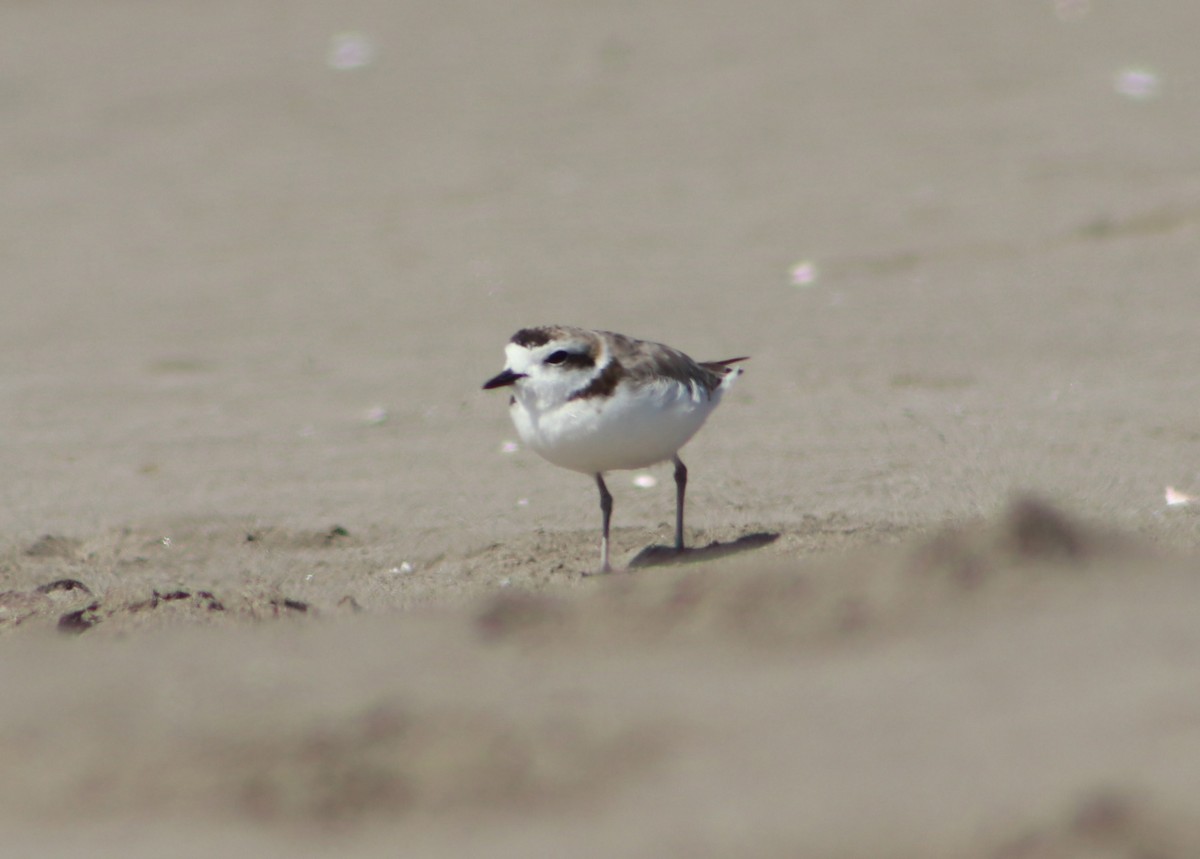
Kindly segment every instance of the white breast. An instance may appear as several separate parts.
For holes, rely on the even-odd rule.
[[[573,400],[546,408],[529,394],[517,393],[511,411],[512,419],[523,442],[548,461],[561,467],[590,474],[614,470],[641,468],[669,459],[696,433],[719,402],[724,384],[710,396],[696,386],[689,386],[673,379],[665,379],[637,387],[624,383],[618,386],[612,396]]]

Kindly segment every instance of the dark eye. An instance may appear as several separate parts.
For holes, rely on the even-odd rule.
[[[557,365],[563,364],[569,358],[569,353],[565,350],[557,350],[544,359],[544,364]]]

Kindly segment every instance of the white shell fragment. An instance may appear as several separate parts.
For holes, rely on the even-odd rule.
[[[1161,84],[1159,75],[1150,69],[1139,67],[1129,67],[1118,71],[1114,76],[1114,90],[1119,94],[1135,100],[1146,100],[1156,97],[1159,93]]]
[[[806,260],[795,263],[789,271],[790,282],[792,286],[801,287],[806,287],[815,284],[817,277],[817,269],[815,264],[811,261]]]
[[[656,477],[650,474],[642,473],[633,477],[632,482],[635,486],[644,489],[654,488],[658,482]]]
[[[367,425],[381,425],[387,422],[389,416],[388,411],[385,406],[373,406],[366,411],[364,415],[364,420]]]
[[[1171,486],[1165,487],[1165,501],[1168,506],[1179,506],[1186,505],[1197,500],[1197,497],[1180,491]]]
[[[351,70],[361,68],[371,63],[374,58],[375,51],[372,42],[362,34],[357,32],[342,32],[336,34],[332,37],[327,55],[327,63],[330,68],[337,70]]]

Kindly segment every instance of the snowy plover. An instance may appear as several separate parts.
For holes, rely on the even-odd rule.
[[[675,467],[676,499],[675,550],[683,551],[683,517],[687,470],[677,453],[700,428],[742,371],[730,365],[746,358],[701,363],[666,345],[633,339],[617,333],[562,326],[547,326],[518,330],[506,347],[506,368],[483,385],[484,390],[511,386],[510,415],[524,444],[555,465],[594,476],[599,491],[602,516],[601,571],[610,571],[609,530],[613,500],[602,477],[606,471],[642,468],[671,458]]]

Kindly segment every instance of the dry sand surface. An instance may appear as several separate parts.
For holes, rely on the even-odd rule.
[[[1187,1],[671,3],[85,2],[50,0],[0,7],[4,279],[0,339],[0,854],[16,856],[503,856],[1188,857],[1200,855],[1200,503],[1166,505],[1165,487],[1200,496],[1200,51],[1200,5]],[[601,327],[671,343],[704,360],[750,353],[746,375],[689,448],[689,540],[745,549],[594,578],[599,511],[592,483],[515,449],[502,395],[480,391],[515,328],[547,321]],[[672,532],[670,472],[648,489],[616,473],[614,559],[622,565]]]

